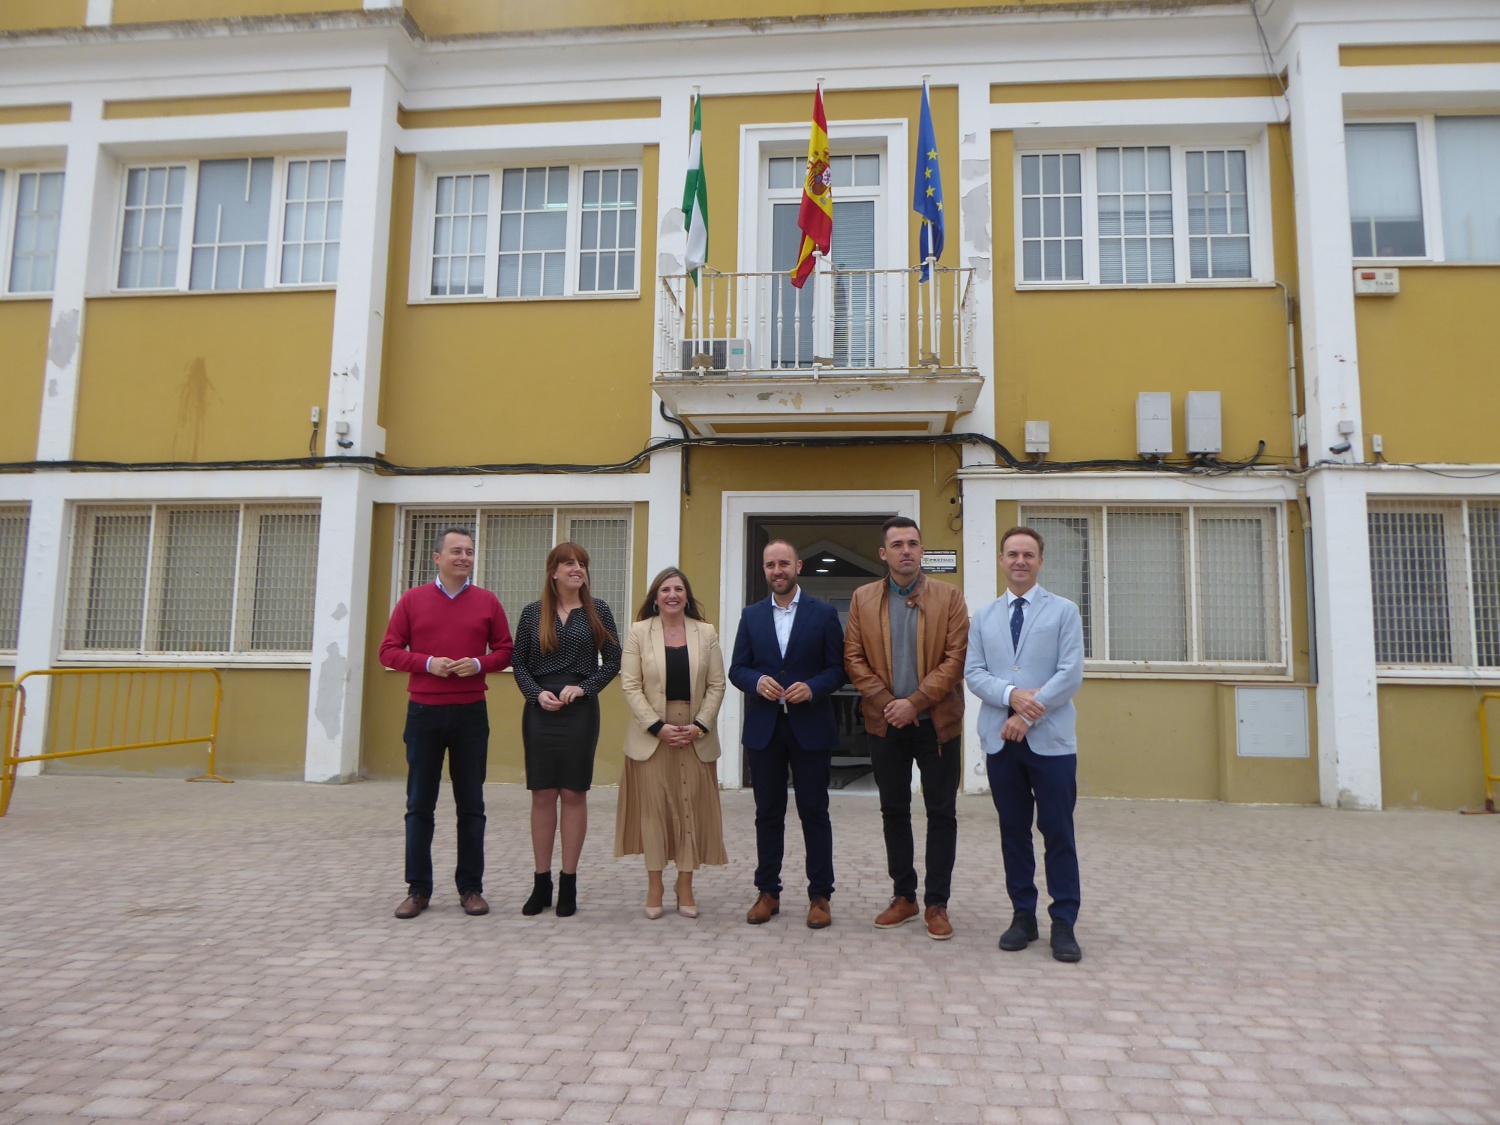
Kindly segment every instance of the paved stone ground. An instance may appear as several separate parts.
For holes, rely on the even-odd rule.
[[[614,790],[596,790],[577,917],[524,919],[518,909],[529,883],[523,790],[490,787],[490,917],[466,918],[448,887],[419,920],[399,922],[402,788],[387,782],[336,788],[244,782],[229,786],[105,778],[23,778],[0,839],[0,1122],[134,1120],[352,1125],[497,1120],[675,1123],[1302,1121],[1500,1123],[1500,819],[1414,812],[1375,814],[1158,802],[1085,801],[1078,812],[1084,869],[1083,963],[1054,963],[1044,943],[1007,955],[994,945],[1008,914],[998,876],[998,837],[987,798],[963,798],[950,943],[931,942],[917,924],[883,933],[869,923],[888,898],[876,803],[849,795],[833,802],[839,885],[831,930],[808,931],[796,906],[762,928],[741,921],[752,896],[752,805],[748,794],[724,794],[731,866],[700,875],[701,919],[645,920],[639,861],[611,859]],[[452,823],[439,827],[439,869],[452,863]]]

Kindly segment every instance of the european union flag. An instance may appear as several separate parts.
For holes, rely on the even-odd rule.
[[[927,87],[924,81],[922,97],[913,201],[913,209],[921,218],[919,244],[922,267],[920,281],[925,282],[929,277],[928,258],[940,259],[944,245],[943,196],[938,155]]]

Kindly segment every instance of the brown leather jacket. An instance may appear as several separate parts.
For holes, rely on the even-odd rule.
[[[917,692],[908,698],[919,712],[927,711],[941,743],[961,735],[964,710],[963,675],[970,621],[961,589],[951,584],[923,575],[911,596],[918,608]],[[844,656],[849,680],[861,691],[863,715],[867,731],[879,737],[888,733],[883,709],[894,699],[888,600],[888,578],[858,588],[852,597],[846,630]]]

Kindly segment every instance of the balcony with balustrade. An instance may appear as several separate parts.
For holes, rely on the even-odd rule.
[[[703,268],[696,283],[690,275],[662,276],[654,389],[668,408],[698,436],[773,435],[934,434],[951,432],[958,418],[974,409],[982,382],[974,349],[975,292],[972,269],[933,267],[923,282],[921,266],[905,269],[843,269],[820,257],[813,274],[799,291],[782,272],[717,273]]]

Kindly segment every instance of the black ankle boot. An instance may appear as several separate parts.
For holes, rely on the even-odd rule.
[[[566,917],[573,915],[576,911],[576,873],[561,872],[559,877],[556,912],[558,916]]]
[[[532,916],[539,914],[545,909],[551,906],[553,901],[553,883],[550,871],[543,873],[535,873],[534,878],[534,887],[531,895],[523,906],[522,911],[523,915]]]

